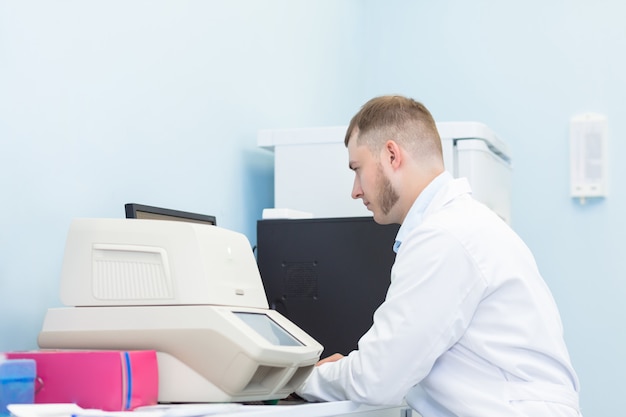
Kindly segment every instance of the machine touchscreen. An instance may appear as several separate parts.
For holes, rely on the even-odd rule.
[[[266,315],[261,313],[241,312],[233,312],[233,314],[239,318],[250,327],[262,336],[268,341],[274,345],[283,346],[303,346],[303,344],[275,322],[271,318]]]

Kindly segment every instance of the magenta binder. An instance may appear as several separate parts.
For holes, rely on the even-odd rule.
[[[158,398],[158,371],[156,351],[124,351],[102,350],[95,351],[65,350],[40,350],[42,351],[10,352],[5,354],[8,359],[35,359],[37,377],[35,389],[35,403],[74,403],[83,408],[91,408],[109,411],[124,411],[147,405],[156,405]]]

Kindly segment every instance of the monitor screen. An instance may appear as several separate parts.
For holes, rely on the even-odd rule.
[[[216,217],[211,215],[207,215],[157,207],[133,203],[127,203],[125,206],[125,212],[126,218],[146,219],[167,220],[183,221],[203,224],[216,225]]]
[[[283,346],[303,346],[303,344],[275,322],[268,316],[261,313],[239,312],[233,312],[233,314],[239,318],[268,341],[274,345]]]

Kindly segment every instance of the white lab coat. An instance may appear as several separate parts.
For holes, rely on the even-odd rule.
[[[425,209],[422,222],[406,233],[391,271],[391,283],[385,300],[375,313],[373,326],[359,341],[358,348],[342,360],[317,367],[297,393],[309,401],[352,400],[359,403],[397,405],[404,400],[424,417],[579,416],[578,405],[579,384],[565,345],[560,317],[551,293],[539,273],[533,256],[518,236],[490,210],[472,198],[469,185],[465,179],[454,179],[450,176]]]

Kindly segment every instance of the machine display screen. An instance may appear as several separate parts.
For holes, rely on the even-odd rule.
[[[232,312],[240,319],[271,343],[275,345],[284,346],[303,346],[303,344],[299,341],[266,315],[261,313],[239,312]]]

